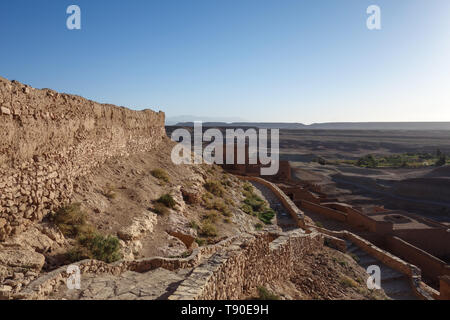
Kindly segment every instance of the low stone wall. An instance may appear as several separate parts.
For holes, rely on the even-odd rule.
[[[249,235],[238,239],[225,251],[219,252],[195,269],[187,279],[182,282],[173,295],[168,298],[171,300],[233,300],[246,298],[259,286],[263,286],[278,281],[287,281],[291,276],[294,263],[308,253],[323,248],[323,236],[316,232],[308,234],[301,230],[277,234],[275,241],[272,235],[265,233]]]
[[[71,265],[79,267],[81,274],[106,274],[119,275],[126,271],[132,271],[140,273],[144,273],[159,268],[163,268],[171,271],[188,268],[192,268],[198,264],[202,258],[212,255],[217,251],[226,247],[236,239],[234,237],[222,241],[214,245],[207,246],[194,249],[191,255],[185,258],[173,258],[153,257],[130,261],[123,260],[110,264],[101,261],[93,260],[84,260]],[[29,300],[44,299],[60,286],[65,285],[69,275],[66,270],[68,266],[64,266],[42,276],[38,278],[17,294],[11,297],[13,299],[25,299]]]
[[[77,177],[84,175],[107,159],[116,156],[124,156],[152,150],[166,136],[164,126],[164,113],[149,110],[135,111],[120,107],[97,103],[78,96],[63,94],[47,89],[38,90],[15,81],[9,81],[0,77],[0,241],[4,241],[9,235],[20,233],[32,222],[41,220],[48,212],[70,201],[74,190],[74,182]]]
[[[304,227],[305,225],[303,212],[297,207],[294,203],[279,187],[272,183],[264,179],[258,177],[244,176],[236,176],[239,178],[246,181],[253,181],[261,184],[267,187],[273,192],[296,222],[299,227]]]

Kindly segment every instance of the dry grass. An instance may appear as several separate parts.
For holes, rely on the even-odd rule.
[[[350,288],[356,288],[358,285],[358,283],[354,280],[346,276],[342,275],[340,279],[340,284],[346,288],[352,287]]]
[[[211,222],[207,221],[202,223],[200,230],[200,235],[204,236],[205,237],[215,237],[219,234],[218,233],[216,228]]]
[[[205,189],[212,194],[219,197],[222,197],[224,193],[225,192],[223,187],[220,182],[210,180],[204,184]]]

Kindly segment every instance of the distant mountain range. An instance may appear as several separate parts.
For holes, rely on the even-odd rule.
[[[204,122],[201,124],[205,127],[250,127],[272,129],[270,128],[289,129],[302,129],[309,130],[313,129],[320,130],[450,130],[450,122],[347,122],[325,123],[318,123],[307,125],[300,123],[292,123],[248,122]],[[189,127],[193,126],[193,122],[178,122],[175,126],[180,126]]]
[[[166,120],[166,125],[170,126],[171,125],[177,125],[178,123],[182,123],[198,121],[207,122],[221,122],[219,123],[242,122],[247,120],[237,117],[206,117],[202,116],[184,115],[180,115],[182,116],[167,117]]]

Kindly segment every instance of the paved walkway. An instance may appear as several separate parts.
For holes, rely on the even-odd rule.
[[[60,286],[57,292],[53,293],[49,298],[59,300],[63,299],[74,300],[161,300],[165,299],[173,293],[181,282],[191,270],[185,269],[174,272],[160,268],[144,273],[140,273],[128,271],[118,276],[103,274],[99,275],[91,274],[86,274],[81,276],[81,290],[70,290],[64,285]]]

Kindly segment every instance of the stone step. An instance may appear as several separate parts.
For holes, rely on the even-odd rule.
[[[393,280],[381,281],[381,286],[384,290],[388,296],[393,295],[397,295],[406,292],[411,292],[412,289],[409,280],[405,277],[401,277],[403,278],[398,278]]]
[[[382,265],[380,266],[381,276],[381,280],[384,281],[399,279],[405,277],[405,275],[395,270],[384,265]]]
[[[414,294],[411,287],[410,282],[408,277],[401,273],[385,265],[379,260],[361,249],[350,241],[347,240],[347,253],[358,257],[359,261],[358,263],[361,267],[366,268],[371,265],[377,265],[380,267],[381,277],[381,287],[389,298],[396,300],[417,300],[417,298]]]
[[[366,267],[370,265],[377,265],[381,266],[381,262],[377,259],[364,251],[360,250],[355,250],[352,254],[356,256],[358,259],[358,264],[361,266]]]

